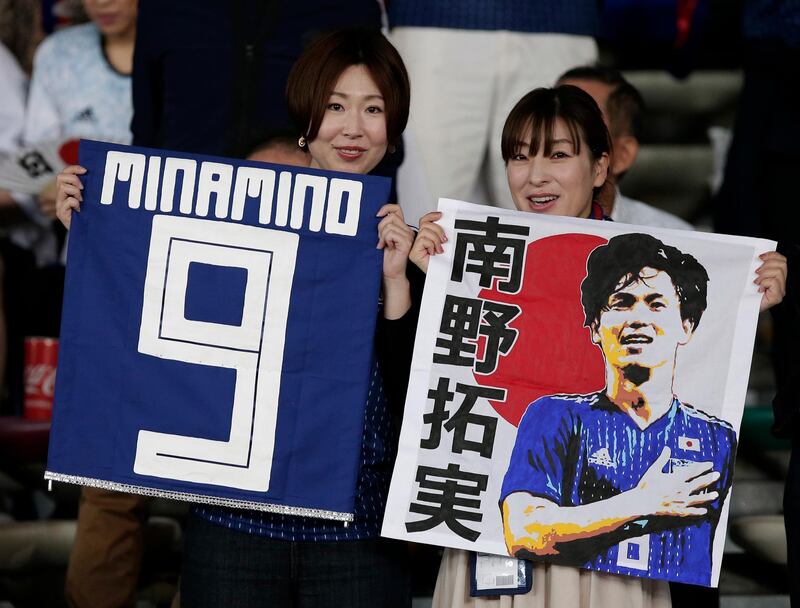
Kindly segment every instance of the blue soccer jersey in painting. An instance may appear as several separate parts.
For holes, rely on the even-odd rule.
[[[708,512],[703,517],[651,516],[645,514],[614,531],[595,537],[556,546],[559,560],[566,564],[613,573],[658,578],[687,583],[706,585],[711,583],[713,541],[722,506],[730,488],[737,436],[729,423],[708,415],[674,398],[669,411],[642,430],[627,413],[613,404],[603,392],[585,396],[563,395],[543,397],[530,405],[520,423],[514,447],[502,487],[501,502],[513,492],[526,492],[568,508],[601,501],[635,488],[644,474],[667,446],[671,450],[670,469],[696,462],[711,462],[721,478],[707,489],[719,491],[719,497],[706,505]]]

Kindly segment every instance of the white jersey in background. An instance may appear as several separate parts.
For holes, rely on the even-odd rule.
[[[35,55],[23,137],[25,144],[34,144],[46,141],[64,140],[82,137],[127,144],[131,141],[130,125],[132,114],[131,76],[118,73],[109,63],[103,51],[101,34],[93,23],[86,23],[56,32],[42,42]]]

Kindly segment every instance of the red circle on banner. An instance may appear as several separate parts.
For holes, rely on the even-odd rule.
[[[59,148],[58,152],[61,159],[68,165],[74,165],[78,163],[79,139],[72,139],[64,142]]]
[[[584,326],[584,314],[581,302],[580,286],[586,274],[586,261],[591,251],[606,242],[604,238],[583,234],[564,234],[539,239],[529,244],[527,249],[523,285],[519,294],[509,295],[494,288],[481,290],[480,299],[517,304],[522,308],[521,314],[508,325],[519,332],[515,344],[507,356],[500,356],[495,371],[487,375],[474,373],[477,383],[484,386],[507,387],[506,401],[490,403],[504,419],[517,426],[528,405],[539,397],[561,393],[585,394],[601,390],[604,385],[604,363],[601,351],[592,343],[589,329]],[[482,335],[478,347],[478,357],[483,358],[485,340]]]

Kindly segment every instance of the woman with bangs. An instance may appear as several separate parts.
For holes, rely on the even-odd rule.
[[[508,183],[516,208],[521,211],[550,215],[607,220],[596,200],[607,179],[611,142],[600,109],[588,94],[574,86],[564,85],[551,89],[539,88],[525,95],[512,110],[506,121],[502,136],[502,156],[505,162]],[[506,595],[471,597],[470,592],[472,576],[469,551],[445,549],[434,594],[433,608],[534,608],[557,607],[605,608],[618,605],[633,608],[665,608],[671,605],[669,587],[665,581],[616,575],[542,562],[534,563],[531,592]],[[444,230],[434,222],[442,216],[438,211],[422,217],[420,230],[410,253],[410,259],[425,272],[431,256],[443,252]],[[781,301],[785,288],[786,261],[779,253],[765,255],[756,282],[762,292],[762,310]]]
[[[508,184],[517,210],[552,215],[600,219],[607,219],[595,199],[605,183],[609,167],[610,138],[599,108],[590,96],[575,86],[565,85],[553,89],[539,88],[527,94],[514,106],[505,123],[501,141],[501,153],[505,163]],[[410,255],[415,264],[426,272],[430,256],[442,252],[444,232],[435,222],[442,216],[439,212],[431,212],[421,218],[420,229]]]
[[[403,608],[411,605],[406,543],[379,538],[395,451],[397,430],[392,422],[400,417],[390,406],[402,407],[410,363],[417,307],[412,306],[411,283],[405,271],[417,271],[406,263],[415,233],[405,224],[399,205],[387,203],[379,211],[377,244],[383,251],[382,301],[375,338],[376,359],[371,371],[374,388],[367,399],[353,521],[349,526],[304,514],[283,514],[195,504],[187,520],[180,601],[182,606],[252,608],[264,606],[318,608],[334,606]],[[287,83],[287,107],[300,136],[298,146],[309,151],[312,168],[368,175],[398,142],[408,119],[410,93],[406,70],[396,50],[377,30],[353,28],[329,33],[311,44],[295,63]],[[79,211],[82,186],[78,177],[86,171],[80,166],[67,167],[58,177],[58,217],[69,228],[72,211]],[[341,403],[341,407],[365,407],[361,404]]]

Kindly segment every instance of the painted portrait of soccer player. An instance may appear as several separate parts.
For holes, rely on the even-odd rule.
[[[580,298],[593,342],[602,350],[605,366],[605,389],[589,395],[551,395],[530,403],[521,421],[500,496],[505,541],[509,554],[609,572],[710,585],[715,531],[731,484],[737,435],[729,424],[702,411],[703,404],[686,404],[673,391],[677,354],[698,330],[706,305],[709,276],[697,259],[649,235],[635,233],[616,236],[590,253]]]

